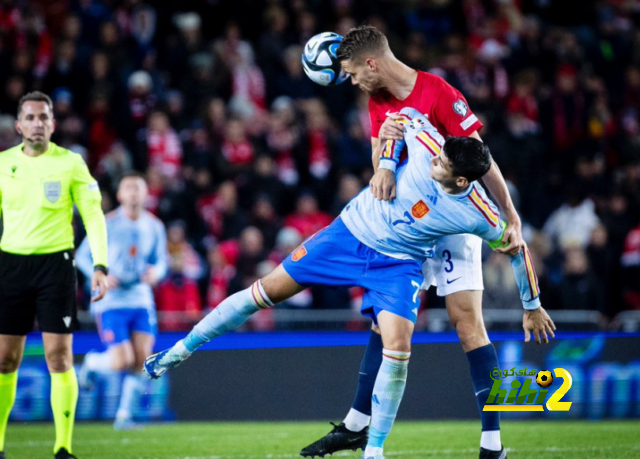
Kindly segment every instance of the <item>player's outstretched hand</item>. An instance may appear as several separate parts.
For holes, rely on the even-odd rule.
[[[396,187],[395,174],[393,171],[386,169],[378,169],[375,173],[370,181],[370,189],[375,198],[379,200],[390,201],[396,197]]]
[[[397,113],[391,113],[387,112],[387,118],[380,127],[379,136],[378,136],[381,142],[384,142],[388,140],[402,140],[404,136],[404,132],[402,126],[395,121],[401,118]]]
[[[97,294],[91,298],[91,302],[95,302],[101,300],[105,295],[107,291],[108,287],[107,275],[106,275],[101,271],[95,271],[93,274],[91,284],[91,291],[93,292],[97,290]]]
[[[523,318],[523,326],[525,337],[524,341],[530,343],[531,333],[533,333],[536,344],[541,344],[542,340],[547,345],[549,341],[549,336],[555,337],[554,330],[556,330],[556,326],[546,311],[541,307],[534,310],[525,310]]]
[[[524,244],[522,233],[521,221],[518,217],[514,221],[509,222],[504,232],[502,240],[502,244],[509,244],[504,247],[496,249],[497,252],[512,256],[516,256],[522,248]]]

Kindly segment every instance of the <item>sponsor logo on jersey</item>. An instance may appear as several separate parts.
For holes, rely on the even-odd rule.
[[[292,261],[295,262],[299,261],[301,259],[305,256],[306,256],[308,252],[304,246],[302,246],[296,250],[293,254],[292,257]]]
[[[421,200],[416,203],[412,206],[411,212],[412,216],[418,219],[420,219],[424,217],[430,210],[430,209],[423,200]]]
[[[48,201],[52,203],[56,203],[59,199],[61,195],[61,190],[62,186],[60,180],[55,182],[44,182],[44,191],[45,197]]]
[[[453,110],[459,115],[463,117],[467,115],[468,111],[468,107],[466,103],[461,99],[458,99],[453,105]]]

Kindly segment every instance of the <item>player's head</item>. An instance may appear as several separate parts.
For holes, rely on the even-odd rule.
[[[470,183],[480,178],[486,174],[490,168],[492,163],[492,158],[488,147],[482,141],[469,137],[450,137],[445,143],[440,155],[432,158],[431,177],[435,180],[439,182],[445,187],[454,190],[454,192],[463,190],[468,187]]]
[[[120,178],[118,186],[117,195],[118,201],[123,207],[134,210],[139,210],[143,209],[147,195],[147,185],[143,174],[136,171],[130,171],[123,174]]]
[[[36,91],[25,94],[19,101],[18,106],[17,119],[15,123],[15,129],[23,138],[24,143],[35,150],[43,150],[48,147],[51,136],[55,130],[55,121],[53,113],[53,103],[49,96],[39,91]]]
[[[373,94],[383,87],[380,70],[384,68],[384,60],[392,55],[387,39],[383,33],[373,26],[364,25],[353,29],[346,34],[337,50],[337,56],[344,70],[350,75],[352,83],[369,94]]]

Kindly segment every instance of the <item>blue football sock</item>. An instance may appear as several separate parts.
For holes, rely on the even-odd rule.
[[[391,351],[384,348],[383,358],[374,387],[372,399],[372,416],[368,442],[364,456],[371,455],[371,450],[375,448],[383,448],[383,444],[391,430],[405,389],[409,362],[410,352]]]
[[[371,330],[370,338],[361,363],[358,379],[358,385],[355,397],[352,404],[352,409],[369,416],[371,415],[371,400],[374,386],[379,369],[382,362],[382,353],[383,345],[381,335]]]
[[[471,377],[482,424],[482,431],[496,431],[500,430],[500,412],[483,411],[483,408],[489,395],[493,382],[490,376],[495,367],[499,367],[498,358],[494,347],[492,343],[466,353],[469,362]]]

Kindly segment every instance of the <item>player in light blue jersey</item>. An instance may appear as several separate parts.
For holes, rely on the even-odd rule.
[[[107,230],[109,238],[108,255],[110,270],[108,278],[110,289],[102,302],[93,304],[92,311],[96,317],[101,338],[108,350],[101,353],[90,352],[86,355],[79,377],[80,385],[89,389],[96,372],[121,372],[123,376],[120,402],[114,425],[115,429],[129,429],[137,427],[132,420],[132,411],[145,384],[141,370],[145,357],[152,353],[157,325],[152,288],[166,275],[167,265],[166,231],[162,222],[144,209],[147,192],[147,186],[143,176],[135,171],[123,175],[119,182],[117,196],[120,206],[107,216]],[[93,265],[88,244],[86,238],[76,253],[77,266],[86,275],[91,275]]]
[[[202,344],[241,325],[255,312],[287,299],[310,285],[360,286],[365,288],[361,311],[372,318],[380,328],[383,344],[383,361],[375,381],[372,400],[372,416],[368,442],[363,458],[383,459],[383,444],[393,424],[406,382],[411,339],[418,308],[418,296],[423,279],[421,263],[433,255],[431,248],[440,237],[453,234],[470,233],[482,238],[495,248],[500,246],[505,225],[495,207],[476,180],[486,173],[492,162],[488,147],[474,138],[452,137],[445,143],[423,115],[412,109],[405,109],[401,113],[404,117],[408,161],[397,173],[396,200],[379,202],[371,193],[361,193],[349,203],[333,223],[309,238],[271,273],[248,288],[229,297],[193,328],[187,337],[169,349],[150,356],[145,362],[145,371],[154,379],[186,359]],[[553,336],[554,324],[540,304],[537,280],[527,249],[512,257],[512,264],[525,310],[523,324],[526,334]],[[388,167],[395,168],[401,144],[387,146]]]

